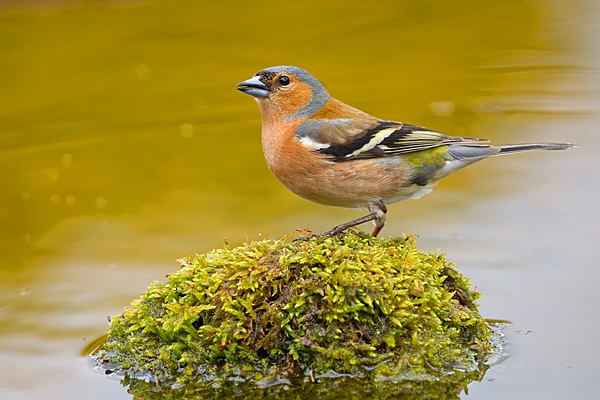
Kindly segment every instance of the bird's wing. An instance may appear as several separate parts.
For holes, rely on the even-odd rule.
[[[466,144],[474,144],[488,141],[484,139],[465,137],[452,137],[433,130],[417,126],[390,121],[365,122],[352,119],[317,119],[309,120],[300,125],[297,131],[296,136],[299,141],[307,145],[311,145],[321,153],[332,157],[337,161],[386,157],[425,150],[441,146],[459,143]]]
[[[352,118],[334,118],[332,119],[319,118],[315,119],[309,119],[300,124],[296,131],[296,139],[305,145],[314,147],[318,149],[325,149],[334,146],[344,146],[361,137],[370,129],[376,126],[378,122],[368,121],[364,121]]]

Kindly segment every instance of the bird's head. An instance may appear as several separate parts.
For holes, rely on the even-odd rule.
[[[296,118],[310,117],[323,107],[330,97],[320,81],[301,68],[290,66],[279,66],[264,69],[258,72],[251,78],[238,84],[237,89],[252,96],[257,100],[262,113],[273,111],[289,120]]]

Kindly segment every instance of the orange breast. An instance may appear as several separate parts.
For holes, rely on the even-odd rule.
[[[299,119],[288,122],[271,120],[268,124],[263,123],[262,143],[266,161],[273,174],[291,191],[304,198],[321,204],[353,208],[365,207],[370,203],[381,199],[397,201],[408,197],[415,191],[407,187],[403,187],[403,183],[408,181],[408,167],[399,156],[382,160],[356,160],[344,162],[335,162],[295,139],[296,128],[303,121]],[[391,200],[399,195],[404,198]],[[401,192],[407,192],[405,197]]]

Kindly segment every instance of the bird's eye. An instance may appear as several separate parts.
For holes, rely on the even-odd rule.
[[[279,82],[282,86],[286,86],[290,84],[290,79],[289,77],[284,75],[279,78]]]

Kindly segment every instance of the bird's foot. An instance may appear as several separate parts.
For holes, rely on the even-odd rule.
[[[332,229],[332,230],[325,232],[321,234],[311,234],[307,236],[299,237],[292,240],[292,242],[305,241],[309,241],[310,239],[317,238],[329,238],[342,234],[347,235],[347,232],[344,232],[349,228],[340,229],[341,226],[337,226]]]
[[[347,234],[346,230],[350,228],[344,225],[346,224],[342,225],[339,225],[328,231],[323,233],[318,236],[329,238],[335,236],[336,236],[342,233],[346,233]]]

